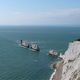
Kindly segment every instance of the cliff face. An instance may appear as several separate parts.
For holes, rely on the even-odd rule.
[[[75,41],[71,43],[70,42],[67,50],[63,56],[64,61],[62,73],[62,77],[61,80],[80,80],[80,41]]]

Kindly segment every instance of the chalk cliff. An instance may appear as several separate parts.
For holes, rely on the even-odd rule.
[[[63,58],[64,60],[62,73],[61,80],[80,80],[80,41],[73,41],[75,42],[70,42],[68,48],[63,56]]]

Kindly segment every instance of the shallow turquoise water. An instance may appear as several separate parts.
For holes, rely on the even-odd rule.
[[[19,27],[6,27],[5,25],[5,28],[0,28],[0,80],[49,80],[50,76],[53,71],[50,68],[50,64],[56,61],[57,59],[53,57],[51,57],[47,55],[49,50],[51,49],[55,49],[59,52],[65,53],[63,52],[67,49],[68,45],[69,42],[76,39],[80,37],[80,29],[79,27],[75,28],[71,28],[67,27],[68,28],[60,27],[43,27],[39,28],[41,27],[36,28],[35,26],[35,28],[31,27],[30,28],[22,27],[22,28],[18,26]],[[15,42],[18,40],[19,40],[22,39],[30,41],[37,41],[40,47],[41,51],[39,52],[32,52],[31,50],[22,48],[18,46],[19,45]]]

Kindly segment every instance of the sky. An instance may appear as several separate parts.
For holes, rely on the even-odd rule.
[[[80,25],[80,0],[0,0],[0,25]]]

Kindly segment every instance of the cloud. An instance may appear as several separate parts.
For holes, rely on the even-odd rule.
[[[2,25],[6,24],[10,24],[11,26],[11,24],[18,25],[41,25],[39,24],[44,25],[52,25],[59,24],[57,25],[62,24],[80,24],[80,8],[73,8],[75,9],[71,8],[73,9],[56,9],[51,11],[41,12],[22,12],[16,11],[8,12],[4,12],[4,15],[3,12],[0,16],[0,24],[4,24]]]
[[[80,9],[78,8],[74,9],[64,9],[54,10],[50,12],[47,12],[43,17],[47,23],[48,24],[70,24],[74,25],[75,24],[79,24],[80,26]]]

